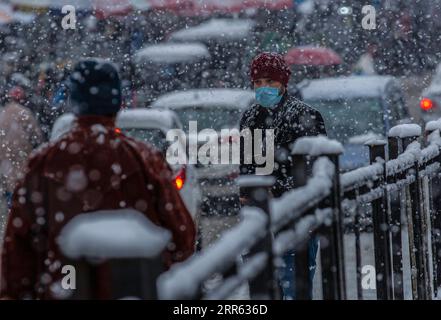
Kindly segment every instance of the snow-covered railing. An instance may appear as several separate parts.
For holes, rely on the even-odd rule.
[[[364,144],[369,148],[370,165],[339,174],[339,156],[343,151],[341,144],[321,136],[299,138],[291,148],[293,165],[290,174],[293,184],[292,189],[279,198],[271,199],[270,192],[275,180],[271,177],[247,176],[238,179],[238,184],[249,198],[241,211],[241,222],[224,233],[218,241],[162,274],[156,281],[159,299],[226,299],[240,286],[248,284],[251,299],[280,299],[280,290],[276,270],[279,258],[291,250],[295,250],[295,294],[297,299],[310,299],[310,292],[308,256],[308,242],[313,235],[321,238],[321,272],[323,299],[346,299],[345,263],[343,234],[346,227],[354,232],[356,245],[357,295],[362,299],[361,248],[360,235],[361,229],[360,214],[367,214],[371,217],[374,243],[377,299],[403,299],[403,247],[401,233],[403,227],[408,228],[410,249],[413,256],[410,262],[412,281],[412,297],[418,299],[431,299],[441,283],[441,256],[432,253],[441,252],[441,200],[433,198],[441,192],[441,134],[441,121],[429,122],[425,129],[425,140],[421,136],[421,128],[416,125],[400,125],[391,129],[387,140],[371,139]],[[343,224],[345,213],[350,212],[349,223]],[[215,286],[206,284],[214,278],[219,279]],[[136,255],[145,258],[142,248],[134,246],[140,250]],[[75,253],[67,256],[78,257]],[[77,252],[81,246],[72,251]]]
[[[330,225],[332,221],[332,209],[328,208],[324,209],[316,209],[314,213],[303,218],[299,220],[294,229],[289,230],[280,232],[277,236],[274,242],[274,251],[276,255],[282,255],[286,252],[296,247],[303,241],[308,238],[309,233],[314,231],[321,227],[324,223]]]
[[[213,275],[218,273],[222,273],[235,264],[238,257],[245,252],[249,250],[265,236],[265,225],[268,221],[266,216],[260,209],[253,207],[244,207],[241,211],[242,219],[240,223],[222,235],[221,239],[208,249],[197,254],[185,262],[176,266],[159,278],[158,283],[159,296],[164,299],[178,299],[195,297],[199,294],[203,283]],[[333,165],[327,158],[320,158],[314,163],[313,177],[308,181],[307,185],[294,190],[281,199],[271,201],[271,210],[272,230],[277,230],[297,218],[311,207],[318,204],[316,199],[322,200],[330,194],[332,186]],[[207,299],[218,299],[227,297],[233,290],[254,276],[265,267],[269,257],[266,253],[257,253],[246,262],[238,268],[237,274],[225,280],[214,290],[206,294]],[[261,178],[246,177],[241,180],[242,184],[248,187],[260,187],[265,180]],[[278,254],[284,254],[280,250],[280,244],[274,244]],[[318,221],[322,223],[323,214],[317,213]],[[307,235],[304,230],[301,236],[306,237]],[[289,210],[285,210],[287,205],[286,200],[289,204]],[[280,238],[277,243],[281,242]]]
[[[271,211],[272,229],[275,233],[278,231],[289,222],[300,216],[305,211],[314,207],[331,193],[335,167],[329,159],[325,158],[320,158],[313,164],[313,176],[308,181],[306,185],[292,190],[286,193],[279,199],[274,199],[271,203]]]
[[[373,186],[374,182],[378,181],[384,174],[384,168],[387,177],[396,176],[403,174],[411,168],[417,163],[421,166],[433,166],[432,169],[423,172],[423,174],[434,172],[437,164],[431,164],[440,154],[441,139],[438,130],[432,133],[428,139],[429,145],[422,149],[420,143],[416,141],[409,142],[404,152],[400,154],[394,159],[390,159],[385,162],[386,155],[380,159],[367,166],[356,169],[342,174],[340,178],[343,192],[348,192],[358,188]],[[398,139],[402,140],[412,138],[411,134],[421,133],[421,128],[417,125],[400,125],[391,129],[389,133],[389,140]],[[382,141],[369,141],[364,144],[370,147],[380,147],[388,143]],[[377,196],[381,196],[382,194],[378,189],[373,191]],[[365,197],[368,202],[373,201],[372,197]],[[432,128],[436,127],[434,123],[427,127]],[[405,176],[402,179],[409,181],[409,177]],[[394,188],[388,182],[388,189]]]
[[[309,238],[309,232],[320,229],[323,236],[331,244],[327,250],[335,250],[338,244],[333,241],[336,227],[333,223],[334,206],[340,203],[331,198],[333,194],[337,194],[336,172],[338,164],[338,156],[343,150],[341,144],[323,137],[307,137],[298,140],[293,147],[293,156],[297,170],[292,173],[296,188],[277,199],[269,201],[268,193],[270,188],[274,183],[274,179],[266,177],[246,176],[239,178],[238,183],[251,196],[248,204],[241,209],[242,219],[240,223],[222,235],[221,239],[210,247],[196,254],[184,262],[173,267],[158,279],[158,291],[161,299],[189,299],[198,297],[208,299],[223,299],[242,284],[249,282],[251,297],[255,299],[279,297],[274,261],[292,248],[296,248],[297,255],[301,256],[302,249],[306,253],[305,241]],[[323,267],[327,273],[324,278],[326,292],[329,296],[333,290],[330,286],[336,284],[331,278],[339,279],[335,274],[330,261]],[[224,276],[216,288],[204,292],[203,287],[204,283],[217,273]],[[296,296],[306,298],[309,294],[309,289],[305,287],[303,291],[299,289]],[[300,264],[296,267],[305,274],[310,270],[307,266]],[[241,256],[245,257],[243,263],[237,263]],[[308,179],[307,172],[311,172],[312,176]],[[312,162],[311,170],[307,169]],[[344,294],[339,290],[339,295]],[[277,235],[274,239],[273,234]]]
[[[96,299],[96,287],[105,288],[106,299],[122,299],[128,297],[140,299],[157,299],[156,279],[164,270],[162,254],[171,239],[171,234],[168,230],[161,228],[154,224],[141,213],[133,209],[126,209],[97,211],[78,215],[68,222],[61,231],[57,241],[60,249],[66,259],[75,267],[77,278],[75,291],[60,285],[54,292],[56,299]],[[93,275],[103,268],[108,271],[98,278]],[[137,277],[140,281],[134,282]]]
[[[370,181],[377,180],[379,176],[383,174],[384,170],[384,166],[380,163],[377,162],[373,164],[365,167],[358,168],[352,171],[347,172],[341,175],[341,185],[343,190],[345,191],[352,188],[359,187],[365,184]]]
[[[371,139],[364,144],[370,149],[370,165],[337,175],[339,168],[338,157],[344,150],[339,143],[320,136],[300,138],[292,147],[293,170],[291,174],[296,187],[278,199],[254,199],[254,204],[243,208],[244,218],[237,226],[225,233],[217,243],[162,276],[158,282],[162,298],[173,299],[199,297],[209,299],[223,299],[240,286],[248,282],[252,298],[277,298],[274,259],[295,248],[296,254],[296,283],[300,284],[296,290],[297,298],[308,298],[308,269],[305,243],[312,233],[319,235],[329,245],[321,247],[323,292],[324,299],[345,299],[345,278],[343,250],[343,218],[342,201],[347,211],[354,206],[358,207],[365,203],[371,203],[376,271],[383,276],[377,278],[377,298],[382,299],[403,299],[401,225],[401,206],[404,202],[412,216],[412,247],[424,248],[416,251],[412,268],[417,271],[414,276],[414,296],[420,298],[430,298],[431,294],[424,286],[430,277],[424,269],[430,263],[427,252],[429,242],[433,245],[432,251],[437,249],[434,242],[424,240],[424,235],[428,232],[434,235],[432,230],[423,229],[423,210],[430,211],[430,205],[422,203],[423,199],[430,198],[428,183],[440,173],[441,141],[440,134],[441,122],[433,122],[426,126],[427,143],[422,148],[421,129],[418,125],[400,125],[391,129],[387,140]],[[270,185],[257,178],[242,178],[242,187],[262,190]],[[215,274],[223,274],[223,278],[215,288],[202,292],[203,283]],[[357,257],[361,256],[360,244],[359,211],[350,209],[355,213],[353,222],[357,244]],[[259,212],[266,220],[257,218],[250,220],[250,212]],[[361,282],[361,258],[357,258],[358,278]],[[396,201],[397,195],[410,196],[409,201]],[[243,256],[246,251],[248,255],[243,263],[237,264],[238,258]],[[358,297],[362,298],[361,283],[358,283]],[[439,226],[441,221],[438,215],[432,222]],[[433,268],[437,268],[438,260],[434,257]],[[267,237],[273,233],[275,238]]]
[[[171,268],[171,270],[161,276],[158,281],[158,289],[159,297],[163,299],[188,299],[196,296],[200,293],[201,285],[214,274],[223,272],[234,264],[239,256],[258,242],[260,238],[264,236],[267,217],[260,209],[256,208],[245,207],[241,211],[243,220],[233,228],[225,233],[220,241],[216,242],[213,246],[208,249],[198,253],[186,261]]]
[[[355,213],[361,210],[363,204],[370,203],[373,228],[376,273],[382,276],[377,278],[377,298],[382,299],[404,299],[403,280],[403,248],[401,236],[401,229],[403,225],[409,226],[410,247],[416,258],[411,260],[412,278],[412,294],[415,299],[430,299],[434,295],[430,289],[439,287],[439,276],[435,270],[431,276],[428,265],[432,263],[432,269],[437,270],[440,257],[431,257],[431,252],[441,252],[436,229],[441,227],[441,221],[438,206],[433,203],[432,189],[440,185],[438,178],[440,172],[441,148],[440,128],[441,130],[441,120],[427,123],[425,130],[426,144],[422,148],[421,127],[415,124],[398,125],[390,130],[387,141],[369,141],[365,144],[370,148],[371,165],[342,174],[340,178],[345,209]],[[356,238],[356,256],[361,257],[360,240],[360,222],[358,213],[356,213],[353,221]],[[401,213],[404,209],[410,213],[411,222],[403,223]],[[358,272],[357,278],[361,280],[361,259],[358,257],[356,265]],[[357,283],[358,297],[362,297],[361,283]],[[359,209],[348,209],[355,204]]]

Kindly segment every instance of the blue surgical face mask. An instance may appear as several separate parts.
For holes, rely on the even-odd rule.
[[[258,103],[264,107],[269,108],[276,106],[281,100],[283,95],[279,94],[279,90],[278,88],[270,87],[260,87],[255,90],[256,100]]]

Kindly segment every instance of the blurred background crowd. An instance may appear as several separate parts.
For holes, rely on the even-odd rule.
[[[294,71],[293,86],[306,78],[366,73],[386,74],[400,76],[423,73],[433,70],[440,59],[439,40],[440,6],[436,1],[424,0],[373,0],[369,3],[376,8],[376,30],[362,29],[363,8],[367,1],[349,0],[328,0],[218,1],[184,0],[180,1],[154,0],[125,1],[121,0],[101,1],[70,1],[3,0],[0,4],[0,104],[5,104],[8,99],[15,99],[35,113],[47,140],[53,122],[65,107],[66,95],[64,81],[73,63],[81,57],[94,56],[109,58],[119,66],[124,80],[124,103],[128,108],[145,106],[160,94],[178,89],[221,87],[249,88],[247,70],[251,59],[257,52],[274,51],[286,54]],[[78,2],[76,29],[64,30],[60,24],[64,16],[61,12],[62,5],[68,2],[74,5]],[[324,50],[304,60],[297,50],[309,50],[309,47],[319,47]]]

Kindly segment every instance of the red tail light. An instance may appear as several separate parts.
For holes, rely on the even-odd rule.
[[[115,128],[115,133],[117,134],[121,134],[121,129],[119,128]]]
[[[420,106],[423,110],[427,111],[433,108],[433,101],[431,99],[427,98],[423,98],[420,102]]]
[[[181,168],[175,176],[173,181],[175,186],[177,190],[181,190],[183,187],[185,183],[186,179],[186,168],[185,166]]]

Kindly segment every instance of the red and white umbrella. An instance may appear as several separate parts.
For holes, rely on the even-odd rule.
[[[290,49],[285,56],[286,62],[290,65],[300,65],[319,66],[323,66],[338,65],[342,63],[341,57],[333,50],[329,48],[321,47],[314,47],[307,46],[303,47],[298,47]]]

